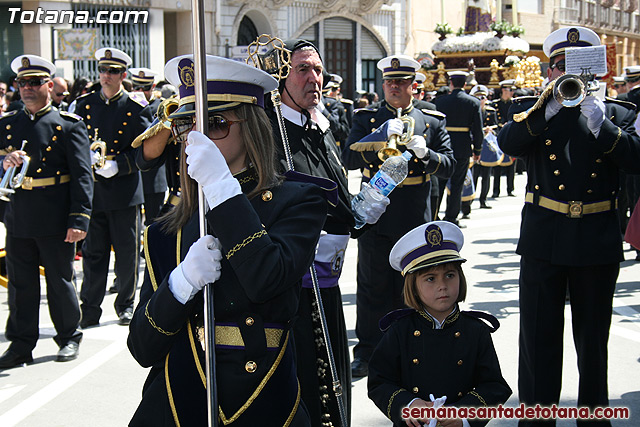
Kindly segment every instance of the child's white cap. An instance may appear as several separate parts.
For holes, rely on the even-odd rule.
[[[459,227],[448,221],[434,221],[419,226],[405,234],[393,247],[389,256],[389,261],[393,269],[401,272],[403,276],[408,273],[429,267],[455,261],[466,262],[459,254],[464,242],[463,234]]]

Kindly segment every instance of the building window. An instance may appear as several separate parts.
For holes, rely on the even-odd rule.
[[[341,90],[342,94],[347,98],[351,97],[354,90],[352,77],[354,57],[353,44],[353,40],[335,39],[325,39],[325,58],[324,63],[326,70],[330,73],[334,73],[340,75],[343,79]]]
[[[251,19],[245,15],[242,20],[239,27],[238,31],[238,35],[237,46],[246,46],[255,41],[258,37],[258,33],[257,29],[255,25]]]
[[[518,0],[517,7],[519,12],[526,12],[538,14],[542,14],[542,0]]]
[[[362,60],[362,90],[369,92],[376,92],[378,87],[381,87],[381,74],[377,68],[377,64],[378,60]]]

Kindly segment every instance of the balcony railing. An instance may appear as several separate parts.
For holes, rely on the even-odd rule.
[[[585,25],[595,30],[610,30],[640,33],[640,14],[637,10],[632,13],[626,12],[622,10],[617,6],[607,8],[601,6],[600,0],[565,0],[558,10],[558,18],[561,23]]]

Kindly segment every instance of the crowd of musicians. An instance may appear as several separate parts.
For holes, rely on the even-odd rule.
[[[565,48],[600,45],[598,35],[583,27],[553,31],[543,45],[549,60],[548,87],[526,90],[505,79],[496,90],[474,83],[467,72],[450,72],[448,87],[425,93],[419,63],[407,55],[390,55],[377,63],[383,79],[380,101],[365,93],[355,103],[340,95],[341,76],[327,73],[316,45],[304,40],[289,40],[263,54],[259,63],[288,63],[288,72],[279,80],[257,67],[219,57],[206,55],[207,131],[195,132],[195,79],[193,55],[176,56],[165,64],[162,92],[157,89],[155,71],[131,67],[132,59],[122,50],[106,47],[95,51],[100,81],[91,87],[81,78],[68,99],[69,83],[55,75],[55,65],[40,56],[24,54],[12,61],[17,93],[0,118],[0,140],[4,177],[1,192],[5,227],[9,314],[4,337],[11,343],[0,357],[0,370],[30,363],[39,335],[40,267],[44,267],[47,297],[60,362],[77,359],[84,329],[100,326],[112,250],[115,256],[114,308],[120,324],[130,327],[128,346],[134,358],[150,371],[130,426],[204,426],[208,421],[205,373],[205,305],[213,311],[218,393],[217,419],[225,425],[322,426],[347,426],[351,422],[351,378],[368,376],[369,396],[395,425],[420,425],[429,419],[403,419],[402,408],[448,405],[471,407],[503,404],[512,393],[501,373],[491,338],[499,323],[490,313],[460,311],[468,287],[463,271],[461,218],[469,218],[476,193],[480,209],[489,209],[491,177],[494,203],[501,194],[501,177],[506,175],[506,195],[514,196],[514,173],[528,172],[518,252],[521,258],[518,398],[525,404],[557,405],[561,392],[564,304],[570,300],[580,377],[578,406],[608,406],[607,349],[612,300],[619,269],[626,211],[635,199],[626,195],[627,174],[640,174],[640,139],[635,129],[640,67],[630,67],[616,88],[624,99],[599,98],[587,92],[579,107],[566,107],[551,94],[555,79],[565,73]],[[348,170],[359,170],[365,188],[386,159],[382,147],[411,154],[406,178],[391,193],[375,198],[359,216],[366,224],[356,224],[348,184]],[[350,356],[339,281],[349,239],[358,239],[356,347]],[[488,419],[440,419],[441,426],[485,425]],[[82,258],[82,281],[76,285],[73,264],[78,252]],[[141,255],[146,262],[137,302]],[[200,212],[198,197],[204,197],[206,209]]]

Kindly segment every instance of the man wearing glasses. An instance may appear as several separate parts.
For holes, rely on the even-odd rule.
[[[520,329],[519,354],[519,396],[522,403],[529,406],[540,404],[548,407],[559,403],[562,379],[564,315],[568,288],[571,306],[573,334],[577,355],[579,375],[577,407],[605,407],[609,405],[607,379],[608,340],[612,314],[612,304],[620,262],[624,260],[617,210],[620,170],[640,174],[640,140],[633,126],[636,114],[633,104],[608,98],[603,100],[588,94],[579,106],[565,108],[552,96],[556,79],[564,74],[565,48],[595,46],[600,45],[600,38],[594,31],[581,27],[557,29],[544,40],[543,49],[551,61],[547,73],[550,83],[541,96],[517,98],[509,113],[514,119],[506,124],[498,136],[499,145],[505,153],[522,158],[526,163],[528,175],[520,236],[516,252],[521,255],[519,287]],[[541,421],[521,421],[521,425],[540,425]],[[598,425],[611,426],[609,420],[599,420]]]
[[[82,310],[81,327],[85,328],[98,325],[102,312],[100,307],[105,294],[111,249],[112,246],[116,255],[115,271],[119,288],[114,307],[121,325],[128,325],[132,317],[135,292],[139,269],[140,235],[140,206],[143,202],[143,191],[140,173],[135,164],[135,154],[131,144],[135,137],[144,131],[151,121],[150,114],[143,112],[144,106],[130,97],[124,90],[122,83],[127,74],[125,69],[133,62],[127,53],[114,48],[101,48],[94,54],[97,59],[101,89],[78,98],[75,112],[83,118],[91,140],[101,140],[106,143],[107,153],[104,166],[95,170],[94,211],[83,247],[83,271],[84,275],[81,292]],[[94,164],[97,160],[95,155],[92,160]]]
[[[50,93],[54,84],[51,79],[56,67],[50,62],[36,55],[22,55],[11,62],[25,108],[5,114],[0,120],[0,149],[5,156],[1,164],[5,173],[20,172],[27,163],[26,177],[10,196],[5,215],[9,314],[5,334],[11,344],[0,358],[0,369],[6,369],[33,361],[32,352],[38,340],[38,321],[40,302],[40,264],[45,268],[49,310],[56,332],[54,339],[60,348],[56,360],[61,362],[76,359],[82,334],[79,330],[80,310],[72,279],[75,244],[85,237],[90,222],[93,191],[87,130],[79,117],[59,110],[51,106]]]

